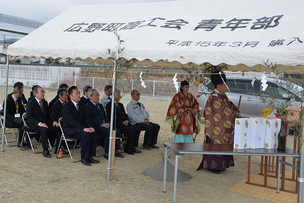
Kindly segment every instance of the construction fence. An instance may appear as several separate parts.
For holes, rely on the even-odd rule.
[[[112,78],[88,77],[81,77],[77,75],[80,73],[81,68],[69,67],[56,67],[42,66],[37,68],[37,66],[24,66],[12,65],[10,67],[8,81],[9,86],[13,86],[14,83],[18,81],[23,82],[25,87],[30,88],[34,85],[39,85],[46,89],[52,90],[56,91],[61,83],[67,83],[69,86],[76,85],[81,91],[84,86],[89,85],[96,89],[100,92],[103,92],[105,86],[111,83]],[[118,89],[125,93],[129,92],[133,89],[139,90],[143,95],[160,96],[172,96],[176,93],[176,89],[171,79],[167,81],[144,80],[146,87],[145,89],[140,83],[139,80],[135,80],[121,79],[118,83]],[[6,76],[6,69],[5,65],[0,65],[0,86],[5,86]],[[190,92],[194,94],[196,93],[197,87],[191,84],[190,85]]]

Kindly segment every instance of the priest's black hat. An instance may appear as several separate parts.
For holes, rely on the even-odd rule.
[[[189,82],[186,80],[185,80],[181,82],[181,86],[183,87],[185,85],[189,85]]]
[[[225,82],[226,84],[226,77],[223,71],[219,70],[220,71],[216,71],[212,72],[211,77],[212,84],[213,84],[216,89],[216,87],[219,83],[220,84],[224,83]]]

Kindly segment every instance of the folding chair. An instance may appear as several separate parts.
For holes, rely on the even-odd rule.
[[[36,132],[29,128],[28,122],[27,119],[26,112],[22,114],[22,119],[24,126],[24,132],[21,142],[20,149],[23,150],[22,145],[23,147],[23,142],[27,141],[26,140],[26,136],[27,137],[30,143],[31,148],[34,153],[38,153],[35,150],[35,148],[32,143],[31,138],[36,137],[37,140],[38,140],[38,144],[36,148],[40,147],[39,146],[39,144],[41,140],[41,136]],[[50,149],[50,152],[52,149],[49,139],[47,139]],[[39,136],[39,140],[37,138]]]
[[[15,142],[17,141],[17,137],[18,133],[16,133],[16,137],[14,131],[14,129],[15,129],[19,130],[16,128],[11,128],[12,130],[12,137],[14,137],[15,135],[15,140],[13,141],[7,141],[6,133],[4,133],[4,137],[6,145],[10,147],[15,146],[17,145],[9,145],[9,143]],[[3,125],[3,121],[2,116],[4,116],[4,110],[1,105],[0,103],[0,110],[1,108],[0,113],[0,123],[1,127],[5,127]],[[7,129],[9,128],[5,128],[5,132]]]
[[[78,139],[70,138],[66,138],[63,131],[62,126],[62,118],[63,117],[59,118],[58,122],[60,126],[61,134],[61,136],[60,141],[58,146],[61,146],[62,139],[63,140],[69,153],[69,155],[72,161],[73,162],[75,163],[80,161],[81,160],[77,161],[76,162],[73,158],[73,155],[75,150]],[[69,147],[68,142],[74,142],[74,143],[72,154]],[[58,157],[59,153],[59,149],[58,148],[56,158],[61,158],[63,157]]]

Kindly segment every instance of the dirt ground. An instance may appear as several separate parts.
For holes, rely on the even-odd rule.
[[[110,181],[106,181],[108,162],[102,157],[95,158],[100,160],[100,164],[95,164],[89,167],[85,166],[79,162],[74,164],[69,157],[61,159],[57,159],[52,151],[52,158],[48,159],[41,154],[35,154],[30,150],[22,151],[16,147],[12,147],[4,146],[4,152],[0,152],[1,161],[0,164],[0,202],[157,202],[161,203],[173,201],[173,182],[167,182],[167,192],[163,194],[163,182],[154,180],[152,178],[142,175],[142,172],[152,167],[162,160],[164,152],[163,142],[173,141],[173,134],[170,130],[169,126],[165,121],[166,112],[171,99],[166,97],[148,97],[142,96],[140,101],[144,103],[151,116],[151,121],[159,124],[161,127],[158,140],[159,149],[147,150],[141,149],[142,153],[133,156],[123,153],[126,158],[115,158],[115,171],[114,180]],[[247,175],[247,156],[235,156],[235,166],[220,174],[221,175],[211,173],[205,170],[195,171],[201,160],[201,155],[184,155],[179,160],[179,169],[189,174],[193,177],[190,181],[177,183],[177,202],[189,202],[193,203],[208,202],[245,202],[249,203],[266,201],[231,192],[228,189]],[[252,173],[259,169],[260,157],[252,157]],[[55,95],[55,91],[46,91],[46,97],[49,102]],[[130,100],[130,95],[125,95],[122,99],[122,102],[125,106]],[[201,143],[203,140],[203,130],[197,137],[197,142]],[[4,97],[4,88],[0,87],[0,100],[3,101]],[[102,147],[97,147],[97,155],[103,155],[104,151]],[[80,150],[77,149],[74,156],[76,160],[80,160]],[[25,94],[28,98],[30,90],[25,89]],[[140,145],[143,141],[143,132],[140,138]],[[8,134],[9,139],[13,140],[12,136]],[[42,151],[41,147],[37,150]],[[11,87],[8,92],[12,91]]]

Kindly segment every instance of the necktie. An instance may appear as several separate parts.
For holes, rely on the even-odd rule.
[[[76,107],[77,111],[79,111],[79,104],[77,102]]]
[[[43,113],[44,113],[43,108],[42,101],[39,101],[39,105]]]
[[[18,112],[18,103],[16,99],[15,101],[16,113]]]
[[[13,95],[12,94],[13,101],[14,99],[16,110],[16,114],[18,111],[18,100],[15,99]]]
[[[97,102],[96,104],[95,104],[98,109],[100,110],[100,108]]]
[[[136,103],[140,108],[141,106],[139,102]]]
[[[112,98],[109,96],[108,97],[108,98],[111,102]]]

